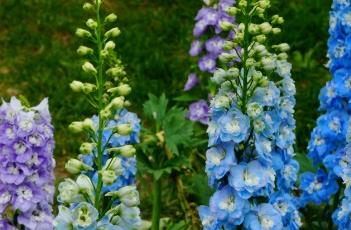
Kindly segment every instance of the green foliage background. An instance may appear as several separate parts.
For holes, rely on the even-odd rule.
[[[80,119],[91,114],[83,98],[70,91],[68,84],[74,79],[82,79],[80,68],[81,63],[75,51],[79,44],[74,34],[76,27],[84,25],[86,18],[81,7],[83,0],[0,0],[0,97],[7,99],[12,95],[25,95],[33,105],[45,97],[50,97],[50,107],[56,132],[56,140],[57,146],[55,151],[59,169],[63,168],[61,159],[77,153],[77,137],[67,133],[66,128],[71,121]],[[134,111],[141,113],[148,93],[159,95],[164,92],[171,98],[180,95],[190,67],[195,62],[187,55],[192,39],[192,30],[196,13],[202,5],[202,0],[105,0],[104,8],[109,12],[116,12],[119,17],[118,24],[122,31],[118,40],[117,48],[131,79],[134,91],[131,99]],[[326,45],[328,37],[328,16],[331,0],[272,0],[273,6],[272,11],[284,17],[286,22],[279,40],[287,42],[292,46],[290,59],[293,64],[293,74],[297,87],[297,106],[296,110],[297,128],[297,143],[296,148],[298,152],[305,152],[311,129],[314,127],[315,120],[318,115],[318,95],[320,89],[330,77],[324,65],[327,61],[326,54]]]

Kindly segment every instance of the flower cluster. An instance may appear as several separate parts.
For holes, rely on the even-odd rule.
[[[229,15],[226,11],[229,7],[234,5],[235,1],[233,0],[204,0],[204,6],[199,11],[195,19],[196,23],[193,32],[195,39],[192,43],[189,54],[194,57],[198,57],[198,67],[201,72],[206,73],[213,73],[216,69],[218,57],[223,51],[223,46],[225,42],[225,38],[230,38],[231,40],[234,36],[234,31],[226,32],[221,27],[221,23],[230,23],[234,22],[234,18]],[[208,104],[204,99],[191,104],[189,108],[189,113],[188,118],[193,121],[197,121],[204,124],[208,124]],[[187,81],[184,87],[184,91],[189,91],[193,88],[200,82],[201,74],[190,73]]]
[[[54,181],[53,170],[55,163],[53,157],[54,143],[53,132],[53,128],[51,124],[51,117],[48,108],[48,102],[45,98],[38,106],[30,108],[23,106],[20,101],[13,97],[9,103],[4,102],[0,108],[0,214],[0,229],[52,229],[53,223],[52,208],[54,189]]]
[[[348,184],[348,169],[350,160],[350,156],[345,147],[347,143],[347,138],[348,122],[351,112],[350,101],[351,103],[351,67],[350,63],[351,49],[351,43],[350,39],[351,31],[351,5],[350,1],[334,0],[330,16],[330,37],[328,43],[328,56],[330,59],[328,66],[333,77],[320,92],[320,109],[326,112],[318,118],[317,125],[312,132],[310,141],[308,147],[309,156],[315,164],[319,164],[324,165],[315,173],[308,172],[302,175],[300,188],[302,192],[301,199],[301,206],[305,205],[310,202],[319,204],[325,202],[329,202],[330,198],[340,190],[341,181]],[[339,210],[334,213],[334,221],[339,227],[339,229],[350,229],[350,222],[345,221],[344,214],[346,213],[348,202],[346,197]],[[340,197],[336,196],[333,201],[337,205]]]
[[[102,0],[97,0],[92,3],[85,3],[83,9],[96,15],[96,19],[88,19],[86,23],[88,29],[77,29],[76,33],[79,37],[86,38],[89,43],[97,45],[94,49],[87,46],[80,46],[76,52],[91,61],[86,61],[82,67],[85,74],[92,78],[93,83],[74,81],[70,85],[73,91],[85,94],[88,101],[93,107],[98,115],[79,121],[73,122],[68,128],[75,133],[85,132],[89,137],[88,142],[81,143],[80,154],[77,159],[70,159],[65,166],[67,171],[74,175],[77,175],[76,179],[66,179],[58,185],[59,213],[54,222],[55,228],[59,230],[72,229],[137,229],[140,225],[139,194],[135,185],[136,163],[135,154],[136,150],[133,145],[139,141],[140,121],[135,113],[127,112],[126,108],[131,103],[125,98],[131,91],[124,68],[114,50],[116,45],[112,40],[120,34],[120,30],[116,27],[107,30],[106,27],[115,22],[118,17],[114,14],[107,15],[104,20],[100,17]]]
[[[236,7],[230,7],[226,10],[230,15],[235,16],[239,25],[227,22],[221,24],[223,29],[235,31],[235,38],[225,42],[225,50],[234,52],[223,52],[219,57],[223,65],[214,72],[212,81],[218,85],[218,92],[211,101],[210,110],[210,118],[208,130],[209,138],[209,148],[206,154],[206,171],[209,178],[209,184],[217,190],[210,200],[209,206],[200,206],[199,211],[204,229],[234,229],[239,226],[249,230],[266,229],[299,229],[301,222],[292,191],[295,187],[299,165],[294,159],[293,145],[295,141],[295,121],[293,116],[295,103],[295,89],[294,82],[291,77],[291,66],[287,61],[288,44],[268,45],[268,36],[279,34],[281,30],[277,27],[284,22],[283,18],[275,15],[265,22],[259,22],[267,17],[265,13],[270,6],[270,0],[239,0]]]

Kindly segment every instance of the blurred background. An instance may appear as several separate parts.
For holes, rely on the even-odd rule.
[[[13,95],[25,95],[33,105],[48,96],[56,134],[56,144],[55,154],[58,164],[58,177],[63,177],[64,159],[71,155],[76,155],[79,144],[77,137],[67,133],[67,126],[71,122],[92,114],[84,99],[70,90],[69,83],[75,79],[81,79],[81,60],[76,53],[80,41],[74,36],[75,28],[84,25],[87,18],[81,7],[84,1],[78,0],[0,0],[0,97],[7,99]],[[142,105],[147,99],[148,92],[160,96],[164,91],[170,99],[182,95],[183,87],[194,61],[188,54],[191,41],[195,15],[202,5],[202,0],[105,0],[104,9],[109,12],[114,12],[119,16],[118,25],[123,32],[117,40],[117,49],[130,77],[134,91],[131,100],[134,104],[132,110],[138,113],[142,112]],[[297,137],[296,152],[305,153],[311,130],[318,115],[318,95],[320,89],[330,77],[324,65],[327,61],[326,54],[326,47],[328,36],[328,14],[332,0],[272,0],[272,11],[284,17],[286,22],[278,41],[291,44],[290,60],[293,65],[293,74],[297,87],[297,106],[295,115],[297,122]],[[184,102],[181,106],[188,107]]]

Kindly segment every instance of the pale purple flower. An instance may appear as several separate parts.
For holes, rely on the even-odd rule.
[[[207,124],[209,120],[209,108],[207,102],[204,100],[200,100],[198,101],[193,103],[189,106],[188,119],[192,121],[197,121],[203,124]]]
[[[216,36],[208,40],[207,41],[205,44],[206,50],[210,53],[216,56],[217,56],[222,52],[223,46],[225,42],[225,40],[218,36]]]
[[[206,72],[213,73],[215,71],[216,67],[216,57],[215,57],[211,55],[207,55],[199,59],[199,67],[201,71]]]
[[[184,87],[184,91],[188,91],[190,90],[199,83],[199,80],[196,74],[192,73],[190,75],[189,73],[188,79]]]
[[[202,48],[202,42],[198,41],[200,40],[196,40],[192,42],[190,52],[189,50],[189,54],[192,56],[196,56],[199,55],[202,50],[203,46]]]
[[[26,108],[22,106],[20,101],[13,97],[9,103],[4,102],[0,107],[0,213],[6,209],[12,209],[12,213],[18,210],[22,213],[18,216],[16,228],[21,228],[21,224],[27,228],[24,229],[52,229],[52,215],[51,206],[53,201],[54,185],[53,166],[54,168],[53,151],[54,147],[53,130],[51,123],[51,117],[48,108],[48,99],[43,100],[38,106],[31,108]],[[3,221],[1,223],[4,227],[0,229],[11,229],[11,223]],[[6,220],[7,220],[7,212],[0,214],[0,220]],[[45,217],[41,214],[40,210],[45,211]]]

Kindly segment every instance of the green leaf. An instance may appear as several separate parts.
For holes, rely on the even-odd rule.
[[[182,145],[187,146],[191,141],[191,137],[193,133],[193,125],[191,121],[186,120],[186,111],[177,107],[173,107],[168,111],[167,115],[164,120],[163,125],[163,129],[165,133],[165,141],[167,146],[175,155],[179,155],[179,151],[178,147]]]
[[[211,195],[213,194],[214,190],[208,186],[208,179],[207,175],[203,174],[195,174],[189,179],[188,183],[192,186],[189,186],[189,193],[193,195],[196,199],[198,204],[201,205],[208,205],[208,202]]]
[[[165,94],[162,94],[159,98],[154,95],[150,94],[148,95],[149,99],[148,101],[144,103],[143,107],[144,111],[144,113],[148,118],[153,119],[157,121],[161,121],[165,118],[168,103],[168,99],[166,98]]]
[[[183,230],[187,229],[187,225],[185,221],[183,220],[177,223],[172,224],[172,225],[166,228],[169,230]]]
[[[184,102],[188,102],[198,100],[198,99],[199,98],[194,95],[189,94],[185,94],[180,96],[179,96],[173,99],[175,101]]]
[[[309,172],[316,172],[316,168],[313,165],[311,161],[307,156],[306,154],[302,153],[297,153],[295,156],[295,160],[297,160],[299,162],[300,166],[300,173]]]

